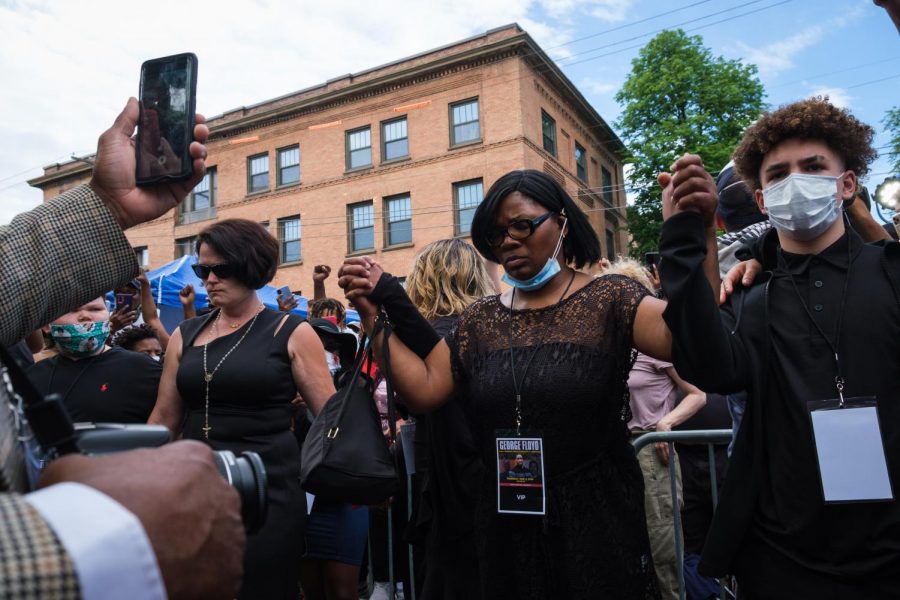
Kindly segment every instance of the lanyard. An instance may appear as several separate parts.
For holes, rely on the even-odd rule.
[[[512,340],[513,312],[513,306],[515,299],[516,288],[513,288],[509,308],[509,333],[508,337],[512,379],[513,379],[514,389],[516,393],[516,436],[521,435],[522,414],[521,389],[518,381],[516,375],[514,351]],[[540,348],[536,347],[529,357],[522,374],[522,382],[524,383],[525,378],[533,358],[537,353]],[[561,302],[570,289],[575,277],[576,272],[573,268],[572,274],[568,283],[557,302]]]
[[[845,385],[845,379],[842,373],[838,348],[840,337],[848,287],[852,268],[852,250],[851,239],[847,234],[848,256],[847,272],[842,292],[840,306],[836,324],[834,342],[828,337],[814,318],[806,302],[800,293],[792,273],[788,270],[783,254],[779,253],[779,258],[781,265],[787,273],[791,282],[796,295],[813,325],[832,351],[835,363],[836,374],[834,381],[839,397],[839,407],[844,409],[844,399],[843,392]]]

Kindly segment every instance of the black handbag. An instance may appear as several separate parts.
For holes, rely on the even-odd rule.
[[[363,505],[377,504],[398,493],[400,488],[397,465],[382,431],[381,422],[373,397],[373,382],[361,372],[367,355],[371,359],[371,346],[358,353],[353,369],[343,380],[338,390],[327,402],[312,423],[302,447],[301,458],[301,485],[305,491],[330,500]],[[390,433],[392,442],[396,438],[395,407],[389,360],[388,340],[391,332],[389,324],[379,317],[371,339],[383,330],[383,369],[386,374]]]

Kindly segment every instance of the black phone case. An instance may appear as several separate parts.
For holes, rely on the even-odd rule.
[[[156,64],[176,61],[183,57],[187,58],[191,75],[189,79],[187,110],[188,125],[187,129],[191,142],[193,138],[193,131],[196,124],[196,94],[198,59],[194,53],[182,53],[145,61],[142,65],[139,95],[139,105],[141,113],[139,117],[139,124],[135,146],[136,169],[135,170],[136,182],[138,186],[148,186],[160,183],[183,181],[193,177],[193,162],[189,152],[190,140],[185,146],[184,151],[181,157],[183,166],[179,173],[147,177],[141,177],[138,172],[138,164],[141,159],[142,129],[140,125],[143,121],[145,76],[148,66]]]

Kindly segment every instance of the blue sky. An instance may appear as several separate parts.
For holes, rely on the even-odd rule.
[[[136,93],[139,66],[144,59],[190,50],[201,58],[197,108],[209,116],[257,102],[484,32],[515,21],[531,34],[611,124],[621,112],[614,99],[640,47],[661,29],[678,27],[701,36],[714,54],[758,64],[769,104],[775,106],[816,94],[826,94],[877,129],[876,147],[888,144],[881,121],[890,106],[900,104],[900,36],[884,11],[867,0],[371,0],[365,3],[348,0],[266,0],[230,2],[160,0],[152,4],[89,0],[76,3],[45,0],[0,0],[0,123],[0,224],[41,202],[41,193],[24,182],[41,173],[41,166],[95,150],[97,136],[109,126],[128,96]],[[871,188],[887,175],[888,162],[882,157],[872,166]]]

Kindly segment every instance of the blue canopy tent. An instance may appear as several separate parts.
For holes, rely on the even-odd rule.
[[[183,319],[182,306],[179,297],[180,289],[189,284],[193,285],[196,297],[195,308],[199,309],[208,305],[208,297],[201,281],[193,272],[190,266],[197,262],[197,256],[189,255],[175,260],[146,274],[151,284],[155,301],[159,310],[160,318],[167,330],[172,332]],[[257,291],[257,295],[266,307],[278,311],[277,296],[277,288],[267,285]],[[308,299],[299,296],[297,307],[292,312],[306,319],[308,310]],[[348,309],[346,317],[348,322],[359,321],[358,312]]]

